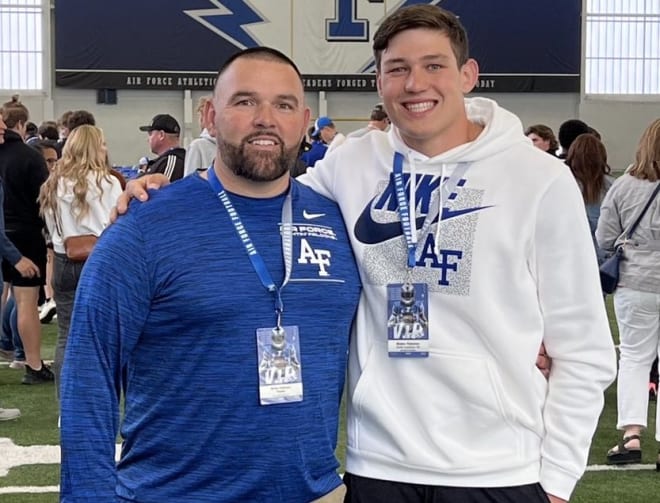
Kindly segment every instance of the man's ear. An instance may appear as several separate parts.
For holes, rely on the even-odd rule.
[[[209,133],[212,137],[216,137],[216,132],[215,119],[216,113],[215,106],[212,99],[205,104],[203,113],[204,115],[204,123]]]
[[[308,126],[311,116],[311,110],[309,107],[305,107],[303,114],[304,116],[303,124],[301,134],[301,140],[306,139],[306,135]]]
[[[472,91],[476,84],[479,76],[479,69],[477,61],[471,58],[466,61],[466,62],[460,69],[462,81],[462,90],[465,95]]]

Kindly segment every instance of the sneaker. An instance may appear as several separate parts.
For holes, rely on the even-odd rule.
[[[41,369],[37,370],[32,369],[29,365],[25,364],[25,373],[23,377],[21,382],[28,385],[44,383],[50,382],[54,381],[54,375],[50,368],[42,361]]]
[[[14,356],[15,356],[14,350],[10,350],[0,349],[0,360],[5,360],[3,361],[11,362],[14,360]]]
[[[42,324],[47,324],[51,322],[56,313],[56,305],[54,299],[50,298],[40,307],[39,314],[39,319]]]
[[[19,409],[10,409],[0,408],[0,421],[6,421],[16,419],[21,416],[21,413]]]
[[[12,369],[18,370],[19,369],[24,369],[25,367],[25,361],[23,360],[14,360],[9,364],[9,368]]]

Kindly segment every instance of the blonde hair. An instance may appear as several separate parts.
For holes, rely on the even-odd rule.
[[[630,175],[640,179],[645,179],[654,182],[660,179],[660,119],[657,119],[649,125],[641,136],[635,156],[635,161],[628,172]]]
[[[196,110],[198,116],[198,120],[200,128],[203,129],[206,127],[205,121],[206,121],[205,117],[208,104],[212,102],[213,96],[211,95],[204,95],[198,99]]]
[[[68,137],[62,152],[62,158],[58,160],[45,183],[41,187],[39,198],[40,210],[42,217],[48,212],[52,212],[57,228],[61,230],[61,217],[58,211],[58,185],[67,179],[74,182],[73,189],[74,199],[72,204],[75,217],[78,222],[89,212],[89,204],[86,198],[89,187],[87,178],[89,173],[94,173],[96,185],[100,192],[102,191],[101,183],[103,179],[110,181],[110,169],[107,154],[104,149],[104,138],[102,130],[95,126],[84,125],[76,128]]]

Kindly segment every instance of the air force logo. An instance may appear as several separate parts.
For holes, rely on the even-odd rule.
[[[427,235],[418,235],[419,240],[415,273],[424,276],[416,278],[449,293],[466,294],[469,289],[469,276],[471,267],[472,247],[478,214],[492,207],[480,205],[483,190],[466,188],[467,180],[462,178],[456,185],[456,189],[443,202],[441,213],[442,225],[439,244],[435,242],[438,217],[434,219]],[[392,176],[387,184],[366,206],[358,218],[354,227],[354,235],[360,243],[374,246],[366,249],[365,256],[369,276],[378,284],[387,284],[401,279],[389,276],[392,266],[388,267],[382,262],[405,264],[405,243],[398,210],[398,204]],[[416,177],[415,197],[416,205],[416,226],[418,230],[423,228],[432,200],[440,185],[440,176],[424,174]],[[409,194],[410,174],[404,173],[405,193]]]
[[[403,7],[415,4],[439,4],[441,0],[309,0],[303,2],[291,0],[208,0],[208,8],[183,10],[185,14],[240,49],[264,45],[277,48],[295,60],[303,73],[312,74],[337,73],[373,73],[374,69],[370,43],[373,33],[385,17]],[[319,68],[319,56],[332,50],[333,68]]]

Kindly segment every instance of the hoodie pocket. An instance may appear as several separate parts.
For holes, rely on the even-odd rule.
[[[485,467],[519,456],[521,448],[520,427],[516,427],[508,410],[508,402],[500,376],[490,359],[475,355],[431,351],[427,359],[390,359],[385,355],[372,353],[354,390],[349,418],[349,446],[360,451],[367,451],[401,464],[445,471],[480,471]]]

